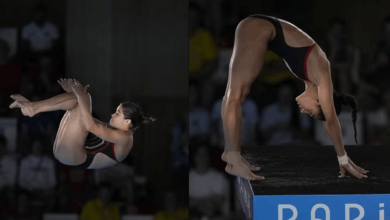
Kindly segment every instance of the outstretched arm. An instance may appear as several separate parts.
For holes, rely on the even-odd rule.
[[[323,124],[333,144],[336,151],[338,157],[345,158],[344,162],[342,161],[340,165],[340,177],[344,177],[346,172],[347,171],[353,175],[358,178],[367,178],[365,170],[357,166],[347,157],[343,142],[340,124],[336,114],[334,105],[333,100],[333,87],[330,74],[323,73],[325,74],[321,74],[318,88],[318,92],[319,102],[326,120]]]
[[[335,110],[333,99],[333,87],[330,74],[321,74],[321,77],[318,88],[318,94],[319,102],[321,106],[323,113],[326,119],[323,124],[335,148],[337,155],[341,157],[346,154],[344,147],[341,131],[341,127],[338,119]]]
[[[81,84],[74,80],[70,80],[69,84],[70,84],[74,93],[78,99],[78,104],[80,108],[82,121],[88,131],[96,135],[102,139],[116,144],[126,144],[128,140],[128,135],[124,132],[119,130],[115,130],[107,127],[99,121],[94,119],[90,113],[88,109],[87,101],[85,99],[85,91]]]

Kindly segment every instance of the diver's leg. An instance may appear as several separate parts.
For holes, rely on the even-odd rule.
[[[272,39],[273,29],[268,21],[254,18],[250,18],[242,21],[237,28],[234,48],[232,57],[230,63],[228,84],[222,105],[221,114],[223,122],[225,138],[225,150],[221,159],[228,163],[225,170],[230,174],[243,177],[250,180],[259,180],[264,178],[251,173],[251,170],[260,170],[250,165],[241,156],[241,134],[242,118],[241,105],[249,93],[251,85],[257,77],[261,70],[269,39]]]
[[[76,105],[73,109],[67,110],[62,119],[59,127],[55,141],[53,147],[53,152],[56,158],[61,162],[68,165],[78,165],[84,162],[87,156],[85,149],[85,141],[87,137],[89,132],[84,125],[81,118],[80,106]],[[89,94],[87,92],[84,97],[86,99],[90,112],[92,112],[92,100]]]
[[[76,107],[78,103],[77,97],[73,93],[64,93],[45,100],[35,102],[31,102],[22,96],[18,94],[10,96],[15,100],[10,106],[10,108],[20,107],[22,110],[23,115],[27,116],[32,117],[36,114],[42,112],[54,111],[59,110],[70,110]]]

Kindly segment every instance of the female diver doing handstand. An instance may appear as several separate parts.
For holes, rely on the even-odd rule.
[[[341,177],[345,176],[346,171],[358,178],[366,178],[367,171],[357,166],[348,157],[344,148],[340,126],[337,116],[340,112],[342,105],[348,105],[353,108],[352,115],[356,135],[356,129],[357,105],[356,101],[351,95],[339,94],[333,90],[333,85],[331,79],[330,64],[325,54],[312,38],[297,27],[286,21],[272,17],[261,15],[253,15],[240,22],[236,30],[234,47],[229,69],[229,77],[226,92],[223,98],[221,113],[225,137],[225,149],[221,159],[227,163],[226,172],[232,175],[240,176],[250,180],[260,180],[265,178],[251,173],[261,168],[252,166],[240,154],[241,132],[241,105],[249,93],[251,85],[260,72],[263,65],[264,56],[267,50],[271,50],[284,59],[287,66],[295,76],[304,81],[306,90],[296,100],[302,112],[308,114],[315,119],[322,121],[334,146],[338,157]]]
[[[115,165],[126,158],[133,146],[133,134],[140,124],[144,123],[147,124],[152,122],[156,119],[144,117],[142,110],[138,105],[131,102],[123,102],[118,106],[109,123],[104,123],[92,117],[92,100],[90,94],[86,92],[89,85],[83,87],[77,80],[64,80],[60,79],[59,83],[67,93],[61,94],[43,101],[31,102],[19,94],[10,96],[15,100],[10,106],[10,108],[20,107],[24,116],[33,117],[36,113],[60,110],[66,110],[59,127],[53,148],[54,155],[58,160],[64,164],[85,169],[99,169]]]

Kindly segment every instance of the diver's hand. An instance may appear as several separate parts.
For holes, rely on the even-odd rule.
[[[69,80],[67,79],[63,79],[61,78],[58,80],[57,81],[61,86],[67,93],[72,92],[73,92],[72,88],[69,84]]]
[[[70,85],[72,89],[74,94],[78,97],[83,96],[86,92],[89,86],[90,85],[88,85],[84,87],[77,81],[73,79],[72,79],[70,80],[69,81],[69,85]]]
[[[366,173],[370,172],[360,167],[355,164],[349,159],[348,162],[348,164],[342,165],[340,165],[340,174],[339,178],[344,178],[347,170],[350,174],[351,174],[360,179],[361,178],[366,178],[368,177],[364,174],[368,174]]]

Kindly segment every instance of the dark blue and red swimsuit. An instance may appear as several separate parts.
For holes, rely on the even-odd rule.
[[[86,152],[87,154],[87,158],[85,162],[79,165],[73,166],[77,168],[87,169],[92,163],[94,158],[97,153],[101,153],[105,154],[112,159],[119,163],[116,157],[114,149],[114,144],[106,141],[98,137],[92,133],[89,133],[86,140],[85,145]]]
[[[288,46],[285,41],[282,27],[279,20],[277,18],[258,14],[249,16],[250,17],[261,18],[269,21],[275,26],[276,35],[274,39],[268,43],[268,49],[272,51],[282,58],[285,62],[287,66],[294,75],[301,80],[310,82],[307,72],[307,59],[311,51],[316,44],[306,47],[301,47],[297,48]]]

